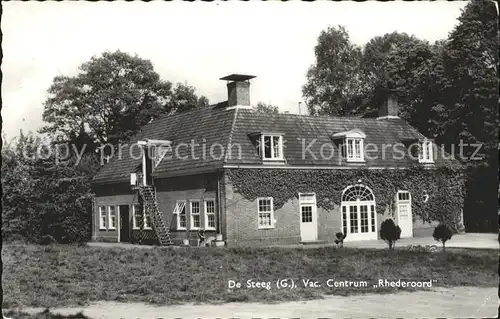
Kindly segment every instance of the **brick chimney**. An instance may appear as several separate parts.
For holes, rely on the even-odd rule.
[[[228,95],[228,107],[233,108],[251,108],[250,99],[250,84],[249,80],[255,78],[255,76],[250,75],[236,74],[232,74],[227,76],[220,79],[228,81],[227,85]]]
[[[399,118],[399,108],[396,94],[392,91],[388,91],[386,94],[386,98],[382,104],[379,109],[379,119],[384,118]]]

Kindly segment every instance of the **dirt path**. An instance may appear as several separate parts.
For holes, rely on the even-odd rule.
[[[437,289],[433,291],[424,291],[383,295],[370,294],[345,297],[335,296],[327,296],[322,300],[315,300],[299,302],[287,302],[276,304],[246,303],[232,303],[217,305],[197,305],[189,304],[177,306],[164,306],[158,307],[136,303],[101,302],[84,307],[76,308],[64,308],[52,309],[53,313],[74,314],[83,310],[84,314],[92,318],[108,318],[112,319],[123,318],[184,318],[307,318],[374,318],[413,318],[418,317],[473,318],[496,317],[498,308],[498,289],[494,288],[457,287],[450,289]],[[32,313],[44,310],[31,308],[22,310]]]

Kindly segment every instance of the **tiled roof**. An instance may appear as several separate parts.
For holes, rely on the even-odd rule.
[[[306,116],[291,114],[266,114],[256,113],[249,110],[239,110],[231,142],[242,145],[243,155],[241,159],[237,159],[237,156],[232,156],[233,160],[226,162],[233,164],[258,164],[262,162],[247,134],[254,132],[275,132],[283,134],[285,164],[290,165],[309,165],[346,166],[346,161],[339,154],[339,150],[332,140],[331,136],[336,133],[357,129],[361,130],[367,136],[364,140],[364,145],[373,144],[372,149],[378,149],[369,153],[372,159],[365,158],[364,166],[388,167],[405,166],[411,165],[415,161],[408,156],[398,160],[393,158],[397,155],[393,151],[392,145],[408,140],[421,139],[425,137],[401,119],[384,119],[348,117],[328,117]],[[383,155],[383,145],[387,145]]]
[[[227,145],[234,118],[235,110],[227,110],[223,108],[215,108],[209,107],[174,115],[161,117],[143,127],[129,144],[132,145],[140,140],[149,139],[160,139],[173,141],[172,150],[179,149],[178,157],[173,154],[171,161],[167,154],[155,169],[155,173],[159,174],[169,172],[178,175],[192,172],[211,171],[222,167],[223,159],[217,160],[215,156],[207,156],[205,161],[202,156],[203,149],[202,145],[206,143],[206,153],[210,153],[210,145],[217,143]],[[94,178],[94,183],[102,183],[124,181],[129,179],[130,173],[134,172],[137,166],[141,165],[141,161],[137,156],[140,152],[139,147],[124,147],[121,156],[113,156],[110,162],[102,167]],[[201,145],[194,147],[194,156],[189,155],[191,140]],[[213,149],[216,156],[219,149]],[[186,146],[178,146],[182,143],[186,143]],[[179,158],[187,156],[185,160]]]
[[[408,155],[397,160],[398,153],[393,152],[393,145],[406,141],[423,139],[423,136],[403,120],[347,117],[321,117],[290,114],[265,114],[246,109],[225,109],[223,102],[214,106],[184,113],[160,118],[143,127],[131,143],[144,139],[161,139],[173,141],[174,153],[172,157],[166,156],[154,171],[155,176],[176,176],[215,171],[226,165],[261,165],[262,161],[249,135],[258,132],[269,132],[282,133],[285,144],[284,155],[285,159],[284,166],[328,166],[403,167],[416,163]],[[369,152],[371,159],[366,156],[363,164],[346,163],[344,159],[338,156],[339,150],[331,138],[332,134],[347,131],[359,128],[366,136],[363,144],[373,144],[378,150]],[[129,155],[128,148],[123,148],[121,160],[116,156],[107,164],[103,166],[94,179],[96,183],[125,181],[141,162],[139,159],[134,160]],[[221,153],[222,149],[227,150],[228,143],[232,145],[230,155]],[[435,165],[445,164],[445,160],[438,158]],[[137,146],[131,154],[138,154]],[[322,144],[323,148],[323,158],[321,154]],[[334,156],[330,157],[333,149]],[[407,150],[401,149],[407,154]]]

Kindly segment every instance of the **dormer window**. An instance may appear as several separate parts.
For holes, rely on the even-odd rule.
[[[346,138],[346,149],[347,147],[346,157],[347,161],[364,161],[363,146],[363,139],[361,138]]]
[[[357,129],[352,130],[338,133],[332,135],[333,140],[341,140],[342,153],[345,157],[347,162],[364,162],[364,140],[366,136],[361,130]]]
[[[283,137],[281,134],[269,133],[260,133],[258,134],[253,134],[253,140],[259,155],[263,160],[279,161],[284,159],[283,150]]]
[[[433,150],[433,145],[432,141],[426,139],[422,141],[421,141],[419,147],[419,163],[434,163]]]

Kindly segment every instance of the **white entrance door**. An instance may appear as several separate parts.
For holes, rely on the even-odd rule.
[[[345,241],[370,240],[377,239],[377,221],[375,207],[375,199],[372,191],[366,186],[358,184],[349,187],[345,189],[342,195],[341,209],[342,233],[346,235]]]
[[[318,239],[317,234],[317,216],[316,197],[314,193],[308,193],[306,194],[299,194],[300,220],[300,233],[302,241],[314,241]]]
[[[343,227],[342,232],[347,235],[345,241],[372,240],[377,240],[376,223],[375,203],[367,203],[359,202],[357,203],[351,203],[342,205],[342,221]]]
[[[411,205],[411,197],[409,192],[405,191],[399,191],[397,194],[397,222],[401,230],[401,238],[409,237],[413,237],[413,225]]]

